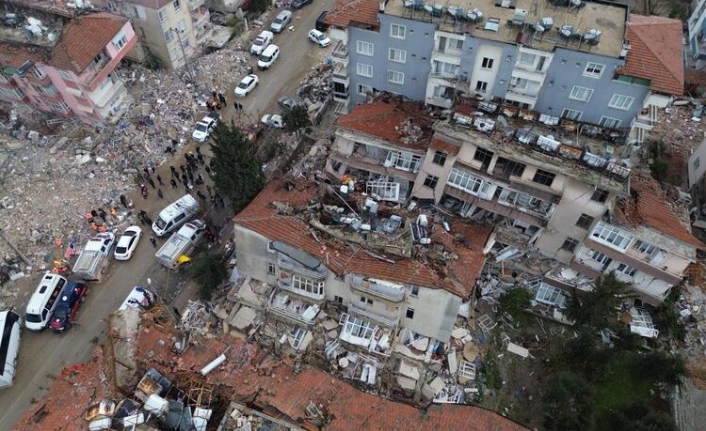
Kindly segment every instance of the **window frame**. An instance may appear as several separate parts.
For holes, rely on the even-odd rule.
[[[400,39],[406,39],[406,26],[399,24],[395,23],[391,23],[390,28],[390,36],[391,38]]]
[[[599,79],[602,75],[605,70],[606,66],[607,65],[599,63],[593,62],[587,62],[587,63],[584,69],[583,76],[590,77],[590,78]],[[597,69],[601,69],[597,72],[595,70]]]
[[[526,52],[520,52],[520,54],[518,58],[518,63],[523,65],[532,66],[536,63],[537,54],[530,53]],[[531,61],[526,61],[525,58],[527,57],[531,57]]]
[[[356,53],[361,55],[370,56],[374,56],[374,44],[370,42],[366,41],[359,40],[357,41],[356,42]],[[368,53],[366,49],[363,49],[367,47],[369,47],[369,51]]]
[[[561,114],[561,118],[571,121],[581,121],[582,116],[583,112],[578,110],[566,108],[564,108]],[[572,115],[572,114],[576,114],[577,115]]]
[[[276,275],[276,265],[272,262],[267,262],[267,275]]]
[[[590,229],[595,220],[595,217],[589,215],[584,213],[583,212],[577,220],[575,224],[578,227],[586,230]]]
[[[599,125],[602,127],[607,128],[611,128],[615,129],[620,127],[622,120],[612,117],[606,116],[602,116],[599,121]],[[605,123],[610,122],[616,123],[613,125],[608,125]]]
[[[174,0],[173,5],[174,11],[177,12],[181,10],[181,7],[180,0]]]
[[[298,274],[292,274],[290,288],[296,291],[300,291],[311,295],[315,295],[320,296],[324,294],[325,281],[317,281],[308,277],[303,276]]]
[[[373,71],[373,66],[369,64],[363,63],[358,62],[357,64],[356,62],[356,75],[361,76],[361,77],[372,78],[374,70]],[[361,68],[364,68],[363,67],[367,68],[371,71],[369,75],[362,73]]]
[[[433,156],[432,163],[443,167],[447,159],[448,155],[446,152],[440,150],[436,150]]]
[[[594,91],[595,90],[587,87],[579,86],[574,85],[571,90],[569,95],[569,99],[586,103],[588,103],[590,100]],[[587,97],[582,97],[582,93],[587,93]]]
[[[574,238],[570,237],[566,237],[566,238],[559,249],[567,251],[571,253],[575,253],[576,250],[580,244],[580,241]]]
[[[427,176],[424,181],[423,184],[424,186],[429,188],[431,189],[435,189],[438,184],[439,180],[439,177],[431,174],[427,174]]]
[[[595,241],[608,246],[614,248],[624,251],[629,247],[633,239],[632,235],[625,231],[616,227],[602,223],[598,223],[590,232],[590,238]]]
[[[606,202],[610,192],[604,189],[597,187],[596,187],[590,199],[591,200],[597,202],[602,203]]]
[[[387,82],[391,84],[400,85],[404,85],[405,79],[405,73],[399,71],[393,70],[388,70],[387,73]],[[398,80],[393,80],[393,76],[397,76],[399,78],[401,75],[401,80],[397,81]]]
[[[494,63],[494,59],[489,57],[483,57],[481,63],[481,69],[486,70],[492,70],[493,68]]]
[[[608,104],[608,107],[614,109],[622,110],[626,111],[630,109],[636,98],[629,96],[623,95],[615,93],[611,98]],[[615,101],[616,98],[624,98],[625,100],[620,104]],[[626,104],[627,102],[627,106],[625,106]]]
[[[406,64],[407,51],[405,50],[390,47],[388,50],[388,60],[394,62],[404,64]],[[401,54],[399,59],[393,58],[396,56],[393,56],[393,52],[399,53]]]
[[[546,171],[541,169],[537,169],[534,174],[532,180],[533,183],[539,184],[547,187],[551,187],[553,183],[556,178],[556,174],[552,172]],[[544,183],[549,179],[548,184]],[[542,181],[538,181],[539,178]]]
[[[359,95],[366,96],[370,93],[372,93],[372,87],[368,85],[364,84],[358,83],[356,87],[357,94]],[[361,92],[361,87],[364,87],[368,90],[366,91]]]
[[[415,311],[414,308],[408,307],[407,306],[405,315],[407,319],[413,320]]]
[[[168,20],[168,14],[165,9],[161,9],[163,10],[158,11],[158,16],[161,24],[162,23]]]
[[[476,82],[475,90],[476,92],[485,93],[488,91],[488,82],[479,80]]]

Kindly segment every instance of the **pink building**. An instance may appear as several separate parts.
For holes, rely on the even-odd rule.
[[[15,104],[30,105],[42,111],[50,112],[56,117],[77,117],[85,123],[94,125],[117,122],[131,102],[124,82],[115,72],[115,68],[136,43],[137,38],[128,18],[102,12],[73,17],[64,11],[48,10],[22,5],[24,10],[14,12],[18,17],[14,31],[5,31],[0,34],[0,100]]]

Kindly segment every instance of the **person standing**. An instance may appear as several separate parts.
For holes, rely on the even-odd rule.
[[[153,248],[157,248],[157,242],[155,238],[153,237],[155,236],[151,236],[150,239],[151,245],[152,243]]]
[[[176,182],[174,178],[173,177],[170,181],[170,183],[172,187],[172,188],[176,188],[178,187]]]
[[[163,193],[161,189],[158,189],[157,194],[160,199],[163,199]]]
[[[218,93],[218,98],[221,104],[225,107],[226,103],[226,99],[223,93]]]
[[[162,179],[160,175],[158,174],[156,177],[157,180],[159,185],[163,186],[164,185]]]
[[[170,166],[171,176],[174,177],[178,177],[178,174],[175,168],[173,167],[175,166]]]
[[[156,189],[156,186],[152,178],[148,176],[147,181],[153,189]]]

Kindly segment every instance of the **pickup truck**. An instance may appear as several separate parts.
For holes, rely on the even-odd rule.
[[[116,236],[111,232],[105,232],[99,234],[88,240],[72,269],[72,273],[78,277],[86,281],[93,281],[97,282],[101,281],[103,275],[109,263],[111,252],[116,242]]]
[[[200,220],[194,220],[182,226],[159,250],[155,255],[159,263],[170,269],[176,269],[179,265],[179,257],[188,253],[195,247],[203,236],[206,230],[206,224]]]

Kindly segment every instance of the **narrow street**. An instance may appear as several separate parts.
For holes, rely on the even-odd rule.
[[[90,284],[88,298],[83,305],[71,330],[64,334],[58,335],[47,331],[40,333],[23,332],[14,386],[0,392],[0,430],[10,430],[22,413],[43,398],[52,379],[59,374],[65,365],[87,361],[96,345],[104,342],[106,337],[105,318],[116,309],[134,285],[148,285],[148,278],[157,290],[168,289],[172,292],[175,277],[163,269],[154,259],[155,250],[150,244],[151,228],[143,225],[143,237],[133,258],[127,262],[112,261],[103,282]],[[250,95],[241,101],[245,108],[248,123],[258,121],[262,113],[277,112],[276,101],[278,97],[292,94],[308,70],[320,63],[326,55],[322,50],[307,41],[307,33],[312,28],[320,11],[331,8],[333,0],[325,2],[317,2],[293,13],[292,30],[275,36],[275,43],[280,47],[281,55],[271,70],[260,72],[254,68],[260,79],[260,86]],[[137,194],[132,197],[136,210],[145,209],[153,219],[161,209],[184,193],[183,187],[172,189],[169,185],[169,165],[159,167],[158,171],[166,185],[162,187],[165,199],[158,199],[156,190],[150,188],[147,201]],[[229,76],[222,86],[229,89],[227,108],[221,113],[226,121],[233,118],[233,89],[242,76]],[[32,285],[32,291],[40,276],[38,272],[23,281]],[[15,306],[24,315],[25,300]],[[175,164],[181,164],[183,159],[180,153],[175,158]],[[250,34],[257,34],[262,29],[252,28]],[[253,56],[252,65],[258,60]],[[159,240],[160,245],[166,238]]]

